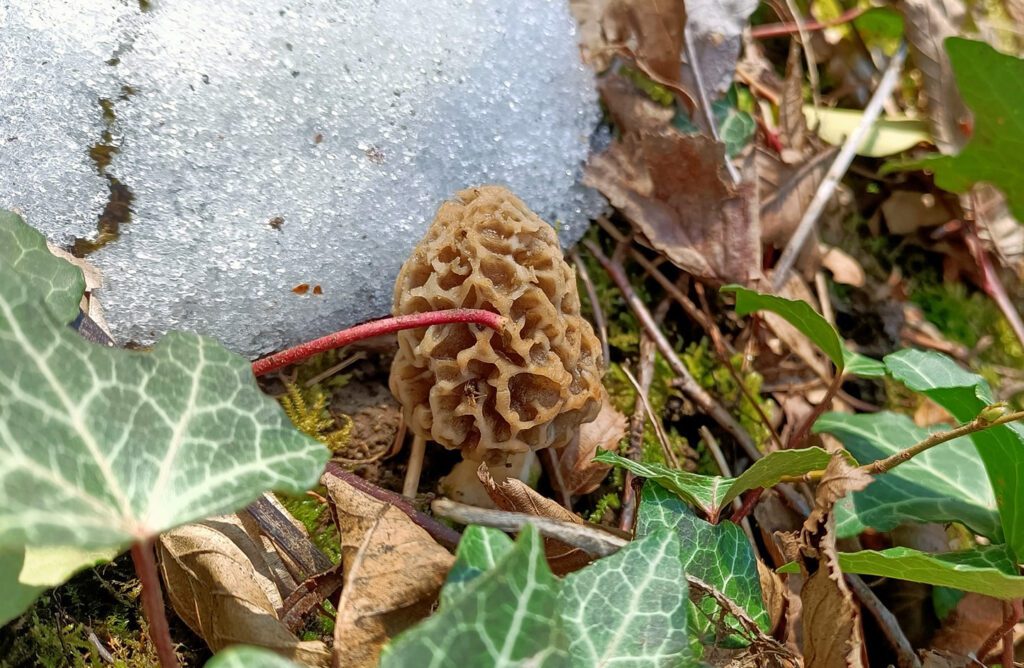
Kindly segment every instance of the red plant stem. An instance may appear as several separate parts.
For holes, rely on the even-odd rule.
[[[1004,607],[1005,615],[1003,622],[985,641],[975,655],[978,661],[983,661],[986,656],[990,654],[1000,640],[1004,641],[1003,666],[1011,668],[1015,665],[1012,660],[1013,636],[1013,628],[1021,619],[1024,612],[1021,598],[1007,602],[1007,607]],[[1006,661],[1005,650],[1009,644],[1011,656],[1009,662]]]
[[[762,496],[764,489],[760,487],[751,490],[743,495],[742,505],[736,510],[730,518],[730,521],[736,524],[740,524],[744,518],[748,516]]]
[[[131,554],[136,573],[142,583],[142,600],[144,613],[148,623],[150,636],[155,646],[161,668],[177,668],[178,664],[170,634],[154,552],[154,542],[151,537],[132,544]]]
[[[254,375],[259,376],[275,371],[288,365],[300,362],[316,354],[345,346],[358,341],[403,330],[443,324],[462,323],[479,324],[499,331],[504,325],[505,318],[490,311],[471,309],[449,309],[380,319],[345,329],[282,351],[254,362],[252,366]]]
[[[799,32],[800,28],[796,22],[786,22],[751,27],[751,36],[756,39],[761,39],[782,36]],[[843,24],[854,20],[866,11],[867,7],[856,7],[846,11],[836,18],[825,21],[803,21],[803,29],[809,31],[821,30]]]
[[[991,260],[980,239],[973,230],[964,229],[964,238],[968,248],[977,262],[982,273],[982,288],[996,304],[1007,321],[1018,340],[1024,345],[1024,322],[1016,309]]]

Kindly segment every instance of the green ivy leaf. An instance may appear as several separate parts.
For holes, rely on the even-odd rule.
[[[984,379],[959,367],[951,358],[933,351],[905,350],[886,356],[884,360],[891,376],[911,389],[924,394],[943,407],[959,422],[969,422],[993,401],[991,391]],[[973,442],[988,474],[997,505],[1005,539],[1018,560],[1024,559],[1024,426],[1014,423],[976,432],[969,437]],[[952,446],[944,443],[940,448]]]
[[[237,645],[224,650],[218,653],[205,664],[205,668],[302,668],[299,664],[263,648],[241,645]]]
[[[565,577],[560,609],[568,633],[571,664],[579,667],[619,665],[648,666],[680,666],[687,653],[688,641],[687,626],[688,592],[682,569],[680,541],[674,531],[662,530],[632,542],[620,551]]]
[[[992,490],[986,478],[984,466],[973,443],[967,438],[961,438],[925,451],[883,475],[876,476],[867,488],[844,497],[836,504],[836,526],[839,537],[855,536],[868,527],[881,531],[888,531],[905,522],[937,523],[962,522],[973,531],[1001,543],[1003,534]],[[859,462],[869,462],[884,458],[925,439],[930,431],[917,426],[906,416],[889,412],[871,414],[824,413],[815,423],[813,431],[829,433],[837,437]]]
[[[48,293],[5,263],[0,265],[0,372],[0,545],[8,547],[65,545],[86,548],[119,548],[186,522],[240,508],[269,488],[297,492],[314,485],[328,455],[326,449],[290,426],[277,403],[259,391],[248,362],[211,340],[190,334],[170,333],[149,354],[90,345],[42,303]]]
[[[479,576],[496,567],[499,562],[513,547],[513,542],[504,532],[477,526],[470,526],[464,532],[459,542],[456,560],[449,572],[440,595],[439,607],[443,610],[459,598],[469,584]]]
[[[460,543],[457,558],[441,596],[443,602],[436,614],[394,640],[382,653],[382,667],[413,665],[485,665],[490,666],[539,665],[588,667],[598,665],[679,666],[686,656],[688,639],[686,631],[687,590],[681,569],[679,540],[673,532],[663,531],[627,545],[622,550],[558,581],[550,572],[544,555],[542,541],[533,527],[526,527],[514,545],[500,531],[470,526]]]
[[[654,480],[698,508],[713,522],[717,521],[720,512],[743,492],[760,487],[768,488],[774,486],[782,477],[802,475],[811,471],[824,469],[830,460],[829,454],[821,448],[810,448],[774,451],[759,460],[738,477],[734,478],[701,475],[683,471],[659,464],[637,462],[608,451],[601,451],[593,460],[627,469],[637,476]]]
[[[19,616],[47,587],[23,584],[20,579],[25,557],[25,548],[0,548],[0,590],[3,594],[0,598],[0,627]]]
[[[760,293],[737,285],[728,285],[721,288],[721,292],[736,294],[735,309],[738,315],[745,315],[763,310],[775,313],[782,317],[806,336],[826,354],[836,367],[839,374],[845,371],[861,376],[870,377],[885,375],[885,367],[878,361],[848,350],[832,325],[806,302],[787,299],[773,295]]]
[[[85,282],[81,271],[69,262],[54,256],[49,252],[44,236],[25,223],[22,218],[12,212],[0,210],[0,265],[7,265],[19,274],[43,300],[60,320],[69,322],[78,315],[80,301],[85,289]]]
[[[1020,84],[1024,79],[1024,60],[1000,52],[983,42],[951,37],[944,42],[961,97],[974,114],[974,126],[970,140],[958,155],[938,156],[900,165],[899,168],[924,168],[934,171],[936,184],[949,191],[965,192],[978,182],[991,183],[1002,191],[1015,218],[1024,223],[1024,170],[1020,169],[1020,157],[1024,151],[1024,91]]]
[[[846,573],[896,578],[909,581],[948,587],[1004,599],[1024,598],[1024,577],[1015,575],[1016,569],[1012,556],[1005,546],[980,546],[970,550],[939,554],[930,554],[903,547],[892,548],[881,551],[868,550],[850,553],[839,553],[839,562],[841,570]]]
[[[643,487],[636,523],[636,536],[644,536],[665,528],[671,529],[678,535],[682,551],[683,569],[685,573],[699,578],[715,587],[744,610],[766,633],[769,625],[769,617],[763,602],[756,558],[746,536],[738,525],[728,521],[715,525],[703,521],[678,497],[657,483],[648,481]],[[706,598],[701,600],[699,607],[693,606],[689,614],[690,628],[708,644],[713,643],[717,635],[717,621],[721,615],[718,605],[713,599]],[[740,633],[722,638],[722,645],[730,647],[741,647],[747,645]],[[726,624],[739,631],[738,621],[727,619]]]

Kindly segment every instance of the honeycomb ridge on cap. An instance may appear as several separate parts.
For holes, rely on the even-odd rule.
[[[487,453],[514,453],[566,445],[580,424],[596,418],[603,394],[600,345],[590,324],[581,316],[574,270],[565,262],[554,230],[504,187],[491,185],[464,190],[440,207],[426,235],[404,264],[395,285],[394,315],[401,315],[453,308],[477,308],[498,313],[508,319],[504,332],[461,322],[398,332],[399,348],[391,369],[390,389],[402,405],[406,423],[415,434],[462,451],[466,457],[482,460]]]

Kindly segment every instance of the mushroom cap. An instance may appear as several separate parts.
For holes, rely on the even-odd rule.
[[[601,348],[590,324],[582,317],[574,270],[565,262],[555,231],[504,187],[491,185],[464,190],[440,207],[430,229],[399,272],[394,295],[395,316],[452,308],[486,309],[507,318],[503,332],[472,324],[446,324],[400,332],[390,378],[390,389],[402,405],[406,424],[417,434],[478,460],[495,451],[512,453],[566,445],[580,424],[595,419],[603,397]]]

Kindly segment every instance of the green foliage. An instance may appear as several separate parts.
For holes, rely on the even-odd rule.
[[[1024,89],[1019,85],[1024,79],[1024,60],[1000,52],[983,42],[951,37],[944,42],[961,96],[974,115],[974,127],[969,141],[959,154],[952,156],[937,156],[899,166],[904,169],[924,168],[934,172],[936,185],[953,192],[965,192],[978,182],[990,183],[1002,191],[1015,218],[1024,222],[1024,172],[1019,168],[1020,157],[1024,151]]]
[[[16,261],[0,258],[0,372],[0,548],[8,553],[35,547],[123,548],[131,543],[189,521],[237,509],[271,487],[298,492],[314,484],[328,455],[324,448],[290,426],[278,405],[259,391],[248,362],[208,339],[178,332],[167,335],[149,354],[91,345],[67,326],[70,308],[52,310],[47,304],[61,288],[38,280],[39,275],[55,275],[41,236],[22,233],[19,238],[29,240]]]
[[[764,443],[770,438],[770,432],[761,419],[758,412],[758,408],[767,415],[771,409],[770,402],[761,396],[762,376],[754,370],[743,371],[743,353],[737,353],[728,361],[744,383],[742,388],[734,376],[711,351],[709,340],[705,337],[698,342],[690,344],[680,356],[687,369],[698,383],[726,405],[738,418],[740,423],[758,445]]]
[[[839,563],[843,572],[883,577],[893,577],[909,581],[944,586],[1003,599],[1012,599],[1024,597],[1024,577],[1018,576],[1014,558],[1005,545],[992,546],[980,546],[970,550],[938,554],[927,554],[913,549],[900,547],[879,551],[868,550],[839,554]]]
[[[394,640],[383,652],[381,664],[384,668],[396,666],[485,665],[587,666],[620,664],[651,666],[680,666],[686,655],[688,641],[686,632],[687,588],[680,571],[680,542],[671,531],[657,532],[560,580],[551,574],[544,556],[542,539],[533,527],[526,527],[515,544],[497,530],[469,527],[463,537],[436,614]]]
[[[261,648],[249,646],[236,645],[220,652],[206,663],[206,668],[301,668],[299,664],[295,663],[268,650]]]
[[[654,416],[664,416],[669,397],[680,395],[671,384],[675,376],[667,362],[660,354],[656,354],[653,368],[654,374],[647,396],[648,401]],[[612,363],[603,380],[610,399],[617,410],[628,416],[633,414],[637,397],[635,386],[628,379],[621,365]],[[649,418],[645,421],[641,452],[641,460],[645,462],[667,463],[663,448],[653,425]],[[667,428],[665,432],[670,446],[680,460],[684,459],[689,447],[687,440],[672,428]]]
[[[756,122],[750,112],[753,105],[749,103],[749,95],[746,90],[732,86],[725,98],[713,101],[711,106],[717,129],[727,154],[730,158],[738,156],[752,139],[756,131]],[[673,119],[673,125],[681,131],[688,134],[701,134],[701,128],[683,111],[679,111]]]
[[[336,526],[331,517],[328,506],[317,499],[305,494],[297,495],[277,494],[278,498],[291,515],[303,525],[315,545],[336,564],[341,557],[340,540]],[[325,488],[319,487],[314,490],[321,495],[325,494]]]
[[[996,541],[1002,541],[1002,531],[992,489],[985,474],[985,468],[971,440],[964,437],[925,451],[882,476],[877,476],[867,488],[841,499],[835,509],[838,536],[844,537],[856,536],[867,528],[888,531],[905,522],[936,523],[962,522],[975,532]],[[916,425],[906,416],[889,412],[870,414],[824,413],[816,423],[813,431],[829,433],[838,438],[857,461],[868,462],[884,458],[919,442],[928,436],[929,431]]]
[[[887,356],[884,361],[891,376],[912,390],[924,394],[944,408],[959,422],[969,422],[994,401],[991,392],[984,379],[959,367],[951,358],[938,353],[913,350],[904,350]],[[1024,427],[1017,422],[976,432],[970,436],[984,464],[994,492],[1006,542],[1018,559],[1024,558]]]
[[[287,417],[298,430],[326,445],[332,453],[343,453],[348,446],[353,425],[352,419],[346,415],[341,415],[343,425],[338,428],[336,418],[328,409],[328,396],[318,384],[302,390],[298,384],[288,383],[286,387],[286,393],[278,399]]]
[[[85,281],[81,271],[72,264],[49,253],[45,238],[36,230],[24,223],[22,218],[11,212],[0,210],[0,264],[11,268],[50,309],[59,320],[67,322],[75,318],[79,310],[79,304],[85,289]]]
[[[825,469],[830,459],[829,453],[818,447],[774,451],[759,460],[736,478],[700,475],[670,468],[659,464],[647,464],[630,460],[608,451],[601,451],[594,460],[624,468],[641,477],[656,481],[662,486],[698,508],[712,522],[717,522],[720,512],[743,492],[760,487],[772,487],[786,476],[800,476],[812,471]]]
[[[644,485],[639,506],[635,532],[638,537],[669,529],[679,537],[684,572],[712,585],[743,609],[766,632],[769,625],[768,614],[764,606],[757,567],[757,560],[749,541],[740,526],[728,521],[713,525],[698,518],[682,500],[657,483],[649,482]],[[706,645],[713,645],[718,638],[720,644],[727,647],[741,647],[747,644],[736,621],[726,614],[713,599],[705,598],[697,605],[692,604],[689,616],[691,633],[697,637]]]

